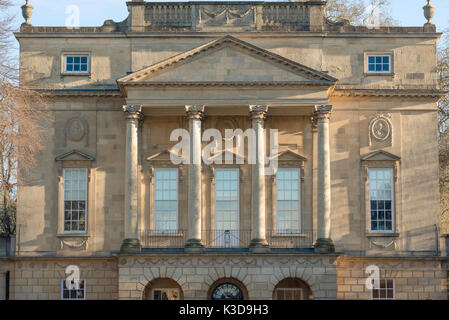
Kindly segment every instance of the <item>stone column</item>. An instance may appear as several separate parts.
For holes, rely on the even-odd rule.
[[[334,245],[331,239],[331,191],[330,168],[330,153],[329,130],[329,121],[332,109],[332,105],[320,105],[315,107],[315,115],[318,125],[318,209],[318,238],[315,245],[315,250],[319,252],[334,252],[335,250]]]
[[[143,118],[142,109],[142,105],[127,105],[122,107],[125,113],[127,126],[126,131],[126,144],[125,155],[126,159],[125,168],[125,238],[122,243],[121,250],[123,252],[140,252],[141,247],[138,235],[138,133],[139,123]]]
[[[252,238],[250,246],[253,251],[264,251],[268,250],[268,244],[266,240],[265,202],[265,159],[266,153],[265,149],[266,145],[266,139],[264,127],[264,121],[268,110],[267,106],[255,105],[250,105],[250,111],[253,128],[255,132],[255,148],[252,148],[256,152],[255,161],[252,167],[252,208],[253,212],[252,219]],[[248,150],[252,150],[250,145]]]
[[[189,121],[190,145],[189,174],[188,214],[189,218],[189,224],[188,239],[185,246],[188,249],[193,250],[203,248],[202,239],[202,170],[201,165],[202,161],[201,134],[201,123],[204,113],[204,105],[186,105],[186,111]]]

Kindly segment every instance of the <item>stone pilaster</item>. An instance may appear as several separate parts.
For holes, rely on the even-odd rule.
[[[126,131],[126,146],[125,157],[126,157],[125,168],[125,238],[122,244],[121,249],[122,252],[140,252],[141,248],[138,233],[138,133],[139,123],[143,118],[142,109],[142,105],[126,105],[122,107],[126,116],[126,122],[127,126]]]
[[[268,106],[254,105],[250,105],[250,111],[253,128],[255,132],[256,155],[255,158],[255,163],[252,168],[252,192],[253,196],[252,201],[252,210],[253,214],[252,221],[252,232],[251,249],[254,251],[264,251],[268,250],[268,244],[266,240],[265,199],[265,173],[266,139],[264,127],[264,122],[268,110]]]
[[[332,105],[320,105],[315,107],[315,115],[318,127],[318,181],[317,185],[318,189],[318,238],[315,245],[315,250],[319,252],[334,252],[335,248],[331,238],[331,190],[330,167],[330,153],[329,130],[329,122],[332,109]]]
[[[201,142],[201,123],[204,113],[204,105],[186,105],[186,111],[189,121],[190,145],[189,174],[189,183],[188,206],[189,224],[188,239],[185,246],[189,250],[200,250],[203,248],[202,239],[202,167],[201,151],[202,153]]]

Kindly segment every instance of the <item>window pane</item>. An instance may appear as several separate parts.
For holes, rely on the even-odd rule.
[[[64,183],[63,181],[64,193],[64,231],[86,231],[86,219],[87,183],[87,169],[69,168],[63,169],[63,175]]]
[[[214,239],[214,246],[217,247],[228,248],[239,247],[240,243],[240,233],[239,229],[240,223],[239,196],[239,169],[215,169],[215,231],[213,235]]]
[[[87,56],[78,56],[75,55],[71,56],[66,56],[66,63],[65,70],[69,72],[82,72],[84,73],[88,71],[88,61],[89,57]]]
[[[369,183],[370,193],[370,201],[371,231],[393,231],[393,226],[392,199],[393,195],[392,190],[393,183],[392,178],[393,176],[392,169],[373,168],[368,170],[370,179]]]
[[[177,177],[178,173],[177,169],[164,169],[160,168],[155,170],[154,175],[155,179],[154,183],[155,187],[154,196],[155,194],[154,207],[154,229],[158,232],[177,232],[178,227],[178,179]]]
[[[84,300],[85,298],[85,281],[80,279],[79,284],[79,289],[76,289],[75,284],[76,283],[72,282],[72,289],[67,289],[65,278],[64,280],[63,278],[61,288],[62,286],[62,299],[67,300]]]
[[[300,231],[300,177],[300,173],[299,169],[295,169],[279,169],[277,173],[276,188],[277,199],[276,208],[276,232],[281,233],[299,233]]]

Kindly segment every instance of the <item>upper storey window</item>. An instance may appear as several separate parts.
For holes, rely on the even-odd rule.
[[[64,190],[64,232],[86,232],[87,210],[87,169],[83,168],[63,168]]]
[[[178,170],[169,168],[157,168],[154,172],[155,182],[154,199],[154,228],[157,233],[168,233],[177,232],[178,228]]]
[[[368,71],[371,72],[384,72],[389,73],[391,68],[390,65],[390,56],[369,56],[368,59]]]
[[[296,168],[286,168],[277,170],[276,184],[277,190],[276,219],[277,233],[300,233],[300,169]]]
[[[89,74],[90,72],[90,56],[87,54],[65,54],[63,57],[63,73],[66,74]]]
[[[370,168],[369,171],[370,204],[371,222],[371,232],[393,232],[393,168]]]
[[[392,61],[392,55],[390,54],[370,54],[370,53],[366,55],[366,73],[371,74],[392,74],[393,72]]]

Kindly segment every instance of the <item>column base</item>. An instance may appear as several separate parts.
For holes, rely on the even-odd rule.
[[[270,248],[269,245],[265,239],[253,239],[250,244],[250,251],[253,253],[265,253],[270,252]]]
[[[323,239],[317,239],[317,240],[314,247],[315,248],[315,252],[320,253],[331,253],[335,252],[335,247],[332,240],[330,239],[325,239],[321,238]]]
[[[204,246],[201,241],[202,240],[196,239],[188,239],[185,245],[185,251],[189,253],[200,253],[204,251]]]
[[[120,250],[123,253],[140,253],[141,251],[141,245],[139,240],[137,239],[124,239]]]

